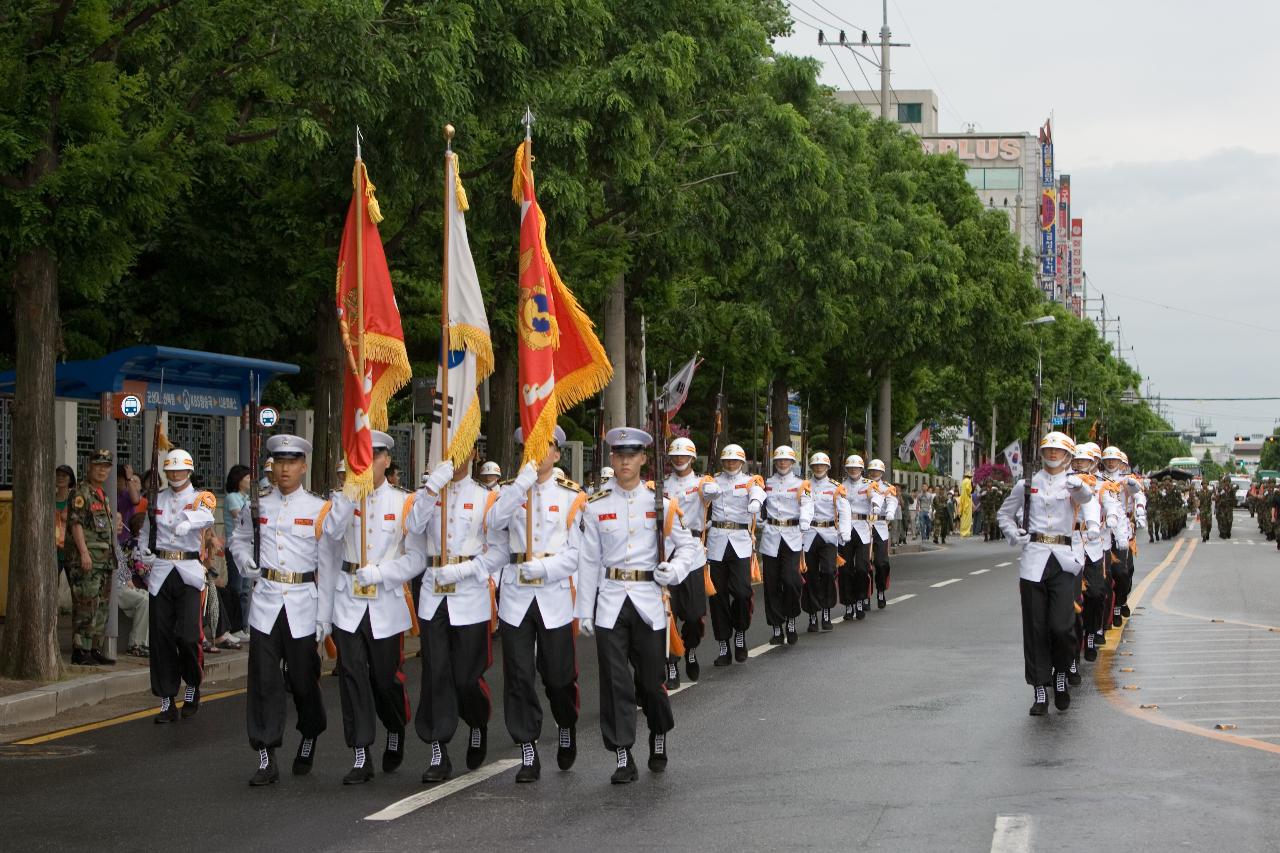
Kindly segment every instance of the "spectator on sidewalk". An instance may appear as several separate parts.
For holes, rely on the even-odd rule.
[[[931,486],[925,485],[921,489],[917,496],[916,504],[917,534],[922,542],[930,540],[932,532],[933,504],[933,494]]]
[[[129,522],[137,511],[142,499],[141,478],[136,475],[129,463],[122,463],[117,466],[117,478],[116,511],[119,517],[118,541],[123,548],[131,537],[129,526]]]
[[[224,549],[227,576],[226,585],[218,590],[221,605],[227,619],[233,640],[242,643],[248,640],[248,614],[251,591],[251,581],[242,577],[229,549]],[[247,511],[251,481],[251,471],[247,466],[236,464],[229,470],[225,485],[224,520],[224,539],[234,530],[241,512]]]
[[[136,513],[128,520],[125,530],[128,540],[123,544],[118,566],[114,576],[116,605],[119,612],[128,616],[132,624],[126,654],[142,658],[149,658],[149,599],[146,576],[146,565],[133,559],[137,538],[145,517],[144,513]]]
[[[66,574],[69,587],[72,582],[71,567],[68,561],[68,523],[69,509],[76,486],[76,479],[74,470],[66,464],[57,466],[55,477],[55,511],[54,520],[57,567],[59,574]]]
[[[69,526],[78,559],[74,558],[72,593],[73,650],[71,660],[72,665],[111,665],[116,661],[106,656],[103,646],[109,606],[110,587],[115,566],[116,532],[114,507],[104,490],[113,460],[111,450],[98,450],[91,455],[87,468],[87,477],[74,492],[68,518]]]
[[[400,480],[401,470],[393,460],[388,466],[385,472],[385,480],[391,485],[396,488],[401,488]]]

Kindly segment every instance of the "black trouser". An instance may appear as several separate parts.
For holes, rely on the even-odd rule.
[[[500,622],[503,658],[504,712],[507,728],[516,744],[538,741],[542,729],[543,713],[536,689],[535,670],[541,677],[553,717],[558,727],[575,727],[579,714],[579,701],[575,641],[572,623],[551,629],[546,629],[536,597],[530,605],[519,625]]]
[[[889,547],[888,540],[884,539],[873,528],[873,544],[875,575],[875,586],[878,593],[884,593],[888,591],[890,578]]]
[[[487,727],[491,714],[491,700],[484,674],[492,662],[491,634],[488,620],[464,626],[454,626],[449,623],[447,598],[440,603],[431,619],[420,621],[423,653],[422,675],[419,704],[415,717],[415,730],[424,742],[449,742],[456,731],[459,717],[472,728]]]
[[[296,728],[304,738],[314,738],[325,730],[327,723],[320,683],[320,659],[314,634],[310,632],[298,639],[291,635],[286,609],[282,605],[270,634],[251,628],[247,691],[247,727],[250,744],[254,749],[275,748],[282,744],[286,714],[286,677],[298,717]],[[285,673],[281,672],[281,661],[285,663]]]
[[[696,649],[705,634],[705,620],[708,609],[705,578],[707,568],[700,568],[693,571],[679,584],[669,588],[672,612],[679,625],[680,635],[687,650]]]
[[[150,677],[152,693],[160,698],[177,696],[181,682],[197,688],[202,682],[201,609],[201,591],[184,583],[177,567],[172,567],[157,593],[150,596],[149,609]]]
[[[764,603],[766,621],[771,626],[782,626],[787,619],[793,618],[801,612],[801,592],[803,580],[799,570],[801,551],[790,549],[784,539],[780,540],[777,556],[762,555]]]
[[[228,548],[225,555],[227,578],[226,586],[217,588],[219,603],[219,628],[226,629],[218,632],[217,637],[226,632],[238,632],[246,626],[247,612],[243,610],[241,600],[241,577]]]
[[[637,700],[644,713],[650,733],[666,733],[674,727],[674,719],[664,682],[666,639],[662,630],[655,630],[646,623],[628,597],[624,602],[613,628],[596,628],[596,641],[600,686],[600,728],[606,749],[629,748],[635,744],[637,721]]]
[[[749,628],[753,607],[753,594],[751,580],[750,556],[737,557],[731,545],[727,544],[722,560],[710,562],[712,581],[717,591],[709,602],[714,636],[719,641],[728,641],[733,631],[745,631]]]
[[[1110,573],[1113,581],[1114,597],[1114,607],[1124,606],[1131,590],[1134,570],[1132,554],[1132,549],[1122,551],[1118,550],[1112,551],[1112,561],[1110,565]]]
[[[1021,603],[1025,673],[1026,682],[1033,686],[1051,686],[1054,672],[1067,672],[1075,655],[1076,649],[1074,604],[1079,590],[1080,577],[1063,570],[1055,557],[1050,556],[1041,580],[1037,582],[1020,579],[1019,584]]]
[[[382,722],[388,731],[403,734],[408,720],[409,708],[401,666],[403,662],[403,634],[399,632],[378,640],[373,636],[370,615],[367,610],[354,633],[335,627],[332,636],[338,651],[337,670],[339,681],[344,737],[349,747],[369,747],[374,741],[376,733],[375,717]]]
[[[815,616],[821,610],[836,607],[836,595],[837,547],[835,543],[827,542],[820,535],[815,537],[806,553],[806,563],[807,571],[802,592],[802,606],[805,612]]]
[[[1086,557],[1083,573],[1083,609],[1082,614],[1083,628],[1086,633],[1095,633],[1103,628],[1109,616],[1107,612],[1107,604],[1111,590],[1105,566],[1106,557],[1104,552],[1104,558],[1096,561]]]
[[[862,541],[856,527],[852,532],[850,542],[846,544],[845,564],[839,571],[839,589],[841,602],[847,606],[854,606],[869,595],[870,583],[870,562],[869,543]]]

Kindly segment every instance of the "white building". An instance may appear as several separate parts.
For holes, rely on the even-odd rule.
[[[918,136],[938,134],[939,103],[937,94],[931,90],[890,90],[890,115],[901,125],[909,129]],[[877,117],[881,115],[879,90],[839,90],[833,94],[838,103],[859,105]]]

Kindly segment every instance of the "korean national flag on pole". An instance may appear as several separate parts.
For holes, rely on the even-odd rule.
[[[673,418],[685,402],[697,367],[700,363],[696,353],[666,384],[663,390],[659,401],[668,418]]]
[[[1003,454],[1010,470],[1012,477],[1016,480],[1023,477],[1023,464],[1021,444],[1019,440],[1015,440],[1003,450]]]
[[[901,462],[905,463],[910,460],[913,446],[919,437],[924,427],[923,421],[916,424],[904,437],[898,449],[898,457]]]

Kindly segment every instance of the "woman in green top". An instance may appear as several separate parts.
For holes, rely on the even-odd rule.
[[[55,534],[57,567],[60,574],[68,571],[65,559],[66,553],[68,509],[72,493],[76,485],[76,479],[73,469],[66,465],[59,465],[56,470],[55,519]],[[70,585],[70,575],[67,581]]]

